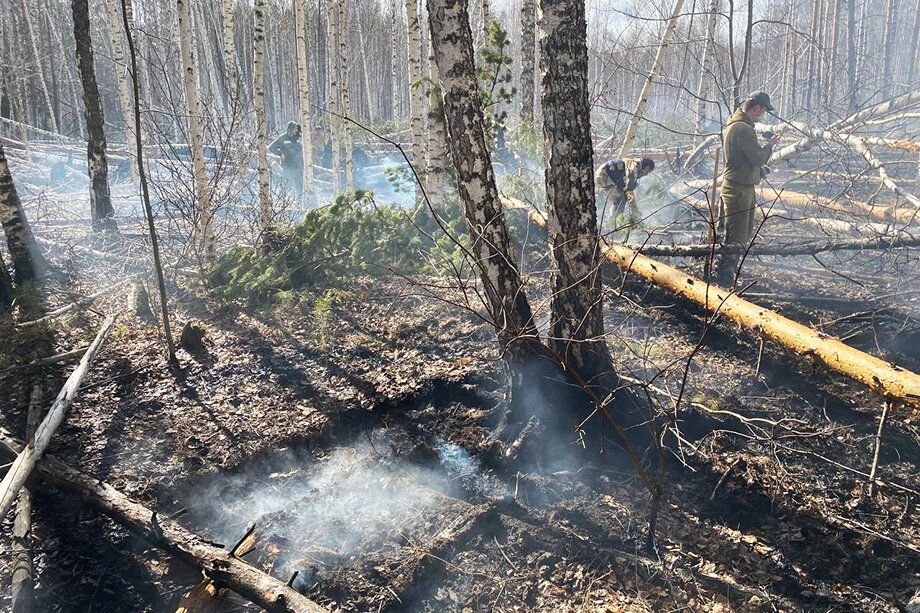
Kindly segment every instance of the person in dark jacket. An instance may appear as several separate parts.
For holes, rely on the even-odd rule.
[[[760,183],[763,173],[763,168],[768,162],[773,152],[773,145],[779,141],[779,135],[770,135],[764,147],[759,144],[754,125],[766,112],[773,110],[768,93],[757,91],[750,94],[729,119],[723,137],[723,155],[724,167],[721,186],[721,221],[724,225],[723,244],[748,244],[754,230],[756,205],[755,186]],[[738,266],[739,254],[726,254],[719,258],[715,271],[715,279],[718,284],[732,285]]]
[[[612,213],[613,219],[617,226],[629,228],[638,223],[642,216],[637,204],[634,192],[640,179],[651,173],[655,168],[655,162],[649,158],[636,159],[632,158],[610,160],[601,165],[595,172],[595,186],[599,193],[598,204],[603,207],[612,207]],[[628,215],[622,219],[617,218],[626,211],[627,202],[629,206]]]
[[[303,175],[304,169],[303,146],[301,140],[301,126],[292,121],[288,123],[286,132],[277,138],[269,147],[269,151],[281,158],[282,175],[285,188],[294,190],[297,196],[301,198],[303,191]]]

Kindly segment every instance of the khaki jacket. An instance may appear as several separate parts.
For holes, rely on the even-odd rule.
[[[738,185],[758,185],[761,180],[761,167],[768,163],[773,151],[772,144],[760,147],[753,123],[745,113],[739,108],[730,116],[723,138],[723,157],[724,163],[723,180]]]

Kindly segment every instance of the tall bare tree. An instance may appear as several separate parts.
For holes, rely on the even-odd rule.
[[[540,62],[546,173],[545,180],[549,218],[548,231],[551,258],[554,265],[551,282],[552,292],[551,336],[547,343],[589,384],[611,391],[615,386],[615,373],[604,335],[600,247],[594,194],[593,153],[588,92],[588,50],[584,0],[540,0],[541,13]]]
[[[35,242],[12,177],[2,144],[0,142],[0,223],[3,227],[14,272],[13,279],[17,284],[34,279],[38,270],[43,264],[39,250]]]
[[[117,231],[110,195],[103,110],[95,74],[89,17],[88,0],[71,0],[76,51],[83,90],[84,110],[88,136],[87,153],[89,178],[91,183],[90,199],[92,227],[96,231]]]
[[[135,149],[136,137],[134,133],[132,117],[133,113],[131,106],[127,77],[127,69],[121,35],[121,17],[120,0],[106,0],[107,12],[107,21],[115,66],[118,86],[120,108],[121,108],[126,138],[127,150],[131,168],[132,177],[136,183],[138,179]]]
[[[521,87],[521,119],[525,122],[532,122],[534,118],[535,47],[536,26],[535,21],[535,0],[522,0],[521,5],[521,75],[520,79]]]
[[[659,43],[654,62],[642,89],[622,143],[619,155],[624,157],[630,150],[640,121],[642,117],[654,84],[662,69],[666,51],[673,35],[684,0],[675,0],[671,15],[667,22]]]
[[[513,399],[521,396],[524,390],[527,368],[533,354],[528,341],[539,337],[515,261],[503,210],[500,202],[484,133],[484,123],[474,63],[473,46],[466,0],[427,0],[432,43],[443,89],[445,112],[450,135],[449,144],[470,237],[470,251],[481,280],[488,310],[511,374]]]
[[[340,78],[342,107],[341,112],[344,118],[349,118],[351,111],[350,107],[347,32],[346,28],[347,20],[347,0],[338,0],[339,7],[338,14]],[[347,191],[354,191],[353,152],[350,125],[348,121],[341,121],[341,129],[345,156],[345,174]]]
[[[260,219],[263,235],[272,221],[272,206],[269,189],[270,181],[267,146],[267,127],[266,123],[264,73],[265,59],[265,32],[266,4],[265,0],[255,0],[254,6],[253,59],[253,94],[256,119],[256,139],[258,174]]]
[[[421,36],[418,9],[418,0],[405,0],[407,20],[407,63],[409,87],[409,115],[412,138],[412,159],[416,171],[422,178],[424,174],[423,162],[424,158],[423,110],[424,106],[422,90],[417,86],[421,75]],[[416,202],[420,204],[422,195],[420,189],[416,188]]]
[[[315,199],[315,191],[313,169],[313,154],[311,138],[311,114],[309,88],[309,49],[306,38],[306,21],[305,16],[306,8],[304,0],[294,0],[293,6],[295,21],[295,39],[298,76],[300,112],[302,131],[303,156],[304,168],[303,179],[304,191],[308,202],[313,206]]]
[[[188,111],[188,144],[192,159],[194,195],[198,211],[198,234],[203,246],[203,260],[210,263],[216,256],[216,246],[213,234],[211,193],[204,155],[204,137],[201,98],[199,88],[199,69],[195,51],[195,37],[193,33],[191,0],[177,0],[176,4],[184,87]]]

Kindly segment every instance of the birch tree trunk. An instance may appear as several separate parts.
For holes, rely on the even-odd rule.
[[[813,93],[815,81],[815,74],[818,51],[816,43],[818,39],[818,29],[819,17],[821,9],[821,0],[813,0],[811,25],[808,43],[807,72],[807,79],[805,102],[806,110],[813,110]]]
[[[897,0],[888,0],[886,10],[886,24],[884,34],[883,51],[884,49],[883,64],[883,85],[886,96],[890,96],[894,93],[892,89],[892,73],[894,58],[893,59],[895,41],[897,29]]]
[[[391,35],[390,39],[391,47],[391,113],[391,118],[395,120],[401,117],[401,98],[398,85],[398,81],[397,28],[398,18],[397,20],[398,5],[397,0],[391,0]]]
[[[117,231],[114,212],[110,197],[103,110],[95,75],[89,17],[88,0],[71,0],[77,60],[83,88],[84,111],[87,125],[88,141],[87,149],[88,171],[91,184],[90,199],[92,226],[94,231]]]
[[[330,111],[328,115],[332,155],[333,184],[336,194],[342,190],[341,173],[342,165],[341,161],[340,120],[336,115],[339,111],[339,101],[340,93],[338,81],[339,69],[337,58],[337,48],[336,41],[338,32],[336,0],[326,0],[327,30],[327,50],[329,85],[329,98],[328,107]]]
[[[46,79],[43,72],[36,39],[32,22],[30,7],[34,3],[30,2],[22,2],[20,6],[24,20],[26,34],[32,53],[34,64],[35,73],[39,81],[44,98],[47,107],[51,131],[59,135],[59,128]],[[89,37],[88,31],[86,36]]]
[[[482,31],[483,39],[483,48],[487,48],[490,37],[490,25],[491,21],[490,12],[490,0],[481,0]]]
[[[211,262],[216,256],[216,246],[211,225],[212,217],[211,198],[207,171],[204,158],[204,142],[199,85],[198,67],[195,55],[195,38],[192,32],[192,13],[191,0],[177,0],[176,4],[183,78],[188,110],[189,145],[193,164],[194,184],[194,195],[199,212],[198,233],[203,243],[203,257],[205,262]]]
[[[484,123],[474,63],[473,47],[466,0],[427,0],[432,43],[443,89],[445,112],[450,135],[449,144],[457,177],[458,188],[469,230],[471,255],[482,282],[488,310],[502,349],[502,353],[511,373],[512,398],[519,398],[525,384],[526,366],[532,356],[527,340],[538,339],[538,333],[515,261],[503,209],[500,203],[484,132]]]
[[[706,112],[709,90],[708,86],[712,61],[714,54],[714,37],[719,8],[720,0],[709,0],[708,15],[700,75],[696,96],[696,114],[697,120],[694,139],[694,147],[700,144],[702,140],[702,133],[706,126]]]
[[[342,102],[342,109],[341,113],[344,118],[350,118],[350,108],[348,74],[347,34],[346,26],[347,20],[347,0],[339,0],[339,45],[340,75]],[[353,154],[350,125],[346,119],[341,121],[342,135],[345,152],[345,167],[346,189],[350,192],[354,190]]]
[[[445,169],[447,161],[447,136],[442,91],[437,63],[435,59],[433,45],[429,44],[430,51],[428,64],[429,72],[428,143],[428,163],[426,171],[426,191],[432,206],[439,213],[443,213],[446,207],[445,184]]]
[[[405,0],[407,19],[407,39],[409,95],[409,106],[410,124],[412,136],[412,163],[420,179],[424,180],[424,170],[423,111],[424,104],[421,90],[417,85],[421,75],[421,40],[417,0]],[[416,185],[415,192],[417,205],[422,199],[422,190]]]
[[[521,12],[521,122],[534,122],[535,44],[535,0],[522,0]]]
[[[856,75],[857,71],[856,28],[855,8],[856,0],[846,0],[847,4],[847,76],[848,98],[848,114],[852,114],[856,112],[858,104]],[[918,13],[920,13],[920,6],[918,6]]]
[[[379,118],[378,100],[372,89],[370,82],[370,73],[367,60],[368,56],[361,15],[357,4],[355,7],[355,20],[359,41],[359,47],[362,51],[361,55],[362,67],[362,78],[367,99],[367,110],[369,119],[373,122]]]
[[[14,271],[13,280],[18,284],[34,279],[38,269],[43,263],[40,252],[34,239],[9,169],[1,141],[0,144],[0,223],[3,227]]]
[[[305,16],[306,8],[304,0],[294,0],[293,5],[295,24],[295,41],[298,72],[300,115],[300,122],[302,127],[303,163],[304,161],[303,177],[304,193],[307,201],[311,207],[315,205],[315,192],[313,170],[313,152],[311,138],[311,120],[308,71],[309,61],[306,33],[307,26]]]
[[[659,44],[654,62],[640,94],[637,104],[629,124],[619,154],[620,158],[625,156],[630,150],[637,131],[638,125],[648,101],[654,82],[662,69],[665,53],[673,34],[684,0],[675,0],[673,9]]]
[[[551,305],[552,309],[550,345],[585,382],[605,389],[597,396],[603,397],[616,386],[616,376],[604,334],[600,252],[594,191],[593,153],[588,92],[588,68],[587,31],[584,0],[540,0],[541,13],[540,62],[545,153],[547,206],[549,215],[548,236],[553,267]]]
[[[137,183],[138,179],[135,150],[136,138],[131,119],[133,112],[131,107],[127,81],[125,58],[121,38],[120,0],[106,0],[108,24],[119,91],[119,101],[123,116],[127,147],[133,182]]]
[[[265,12],[266,4],[265,0],[255,0],[254,4],[253,73],[253,94],[256,119],[256,144],[258,160],[258,172],[260,220],[264,236],[272,220],[272,206],[269,190],[269,173],[267,143],[267,131],[265,111],[264,80],[265,32]]]
[[[13,287],[13,281],[6,264],[5,259],[2,254],[2,250],[0,250],[0,314],[6,312],[12,304],[14,296]]]
[[[222,0],[221,6],[222,16],[223,60],[228,100],[232,109],[236,106],[238,94],[239,77],[236,67],[236,53],[234,33],[235,15],[235,6],[236,0]]]
[[[914,79],[916,73],[917,63],[920,62],[920,57],[918,57],[918,42],[920,42],[920,0],[918,0],[914,13],[910,46],[908,56],[908,65],[909,65],[907,82],[913,87],[917,85]],[[852,3],[854,0],[850,0]]]
[[[833,105],[835,89],[835,83],[838,53],[837,54],[839,27],[839,16],[840,5],[842,0],[834,0],[834,3],[830,26],[831,34],[831,40],[828,52],[829,58],[829,64],[827,72],[826,97],[826,103],[829,108]]]

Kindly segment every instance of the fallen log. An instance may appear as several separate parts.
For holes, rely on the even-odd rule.
[[[49,312],[44,316],[35,320],[17,323],[16,327],[21,329],[38,325],[64,315],[77,308],[91,303],[96,299],[112,292],[128,283],[133,282],[134,276],[122,280],[82,299],[71,303]]]
[[[175,613],[216,613],[222,610],[228,590],[224,587],[216,583],[213,579],[205,578],[194,587],[183,595]],[[253,523],[243,537],[230,552],[232,556],[240,559],[255,548],[259,535]]]
[[[695,278],[677,269],[647,257],[623,245],[602,243],[600,247],[603,256],[627,273],[632,272],[655,284],[695,303],[708,311],[718,312],[752,332],[764,335],[799,355],[816,358],[831,369],[865,385],[882,396],[920,407],[920,375],[853,348],[830,336],[793,321],[765,308],[749,302],[727,290]],[[521,202],[502,196],[503,203],[510,208],[525,210],[532,221],[543,228],[548,220],[543,213]]]
[[[14,521],[12,550],[13,550],[11,581],[11,613],[27,613],[33,609],[32,600],[35,583],[35,567],[32,549],[32,515],[34,483],[26,482],[20,492]],[[44,381],[40,374],[34,378],[27,415],[26,432],[27,440],[32,438],[39,424],[43,407]]]
[[[756,245],[749,249],[746,245],[729,244],[717,245],[698,244],[692,245],[625,245],[629,248],[648,256],[705,257],[711,253],[720,254],[748,253],[752,255],[790,256],[815,254],[830,251],[843,251],[882,250],[895,248],[920,246],[920,237],[912,238],[898,238],[886,236],[881,236],[876,238],[833,241],[809,241],[794,243],[783,243]]]
[[[328,613],[327,609],[308,599],[282,581],[263,572],[234,556],[227,550],[189,531],[171,519],[158,516],[155,512],[132,500],[109,485],[69,466],[52,456],[46,456],[37,464],[37,473],[48,483],[60,489],[72,492],[110,518],[155,546],[169,553],[187,564],[200,570],[212,580],[231,589],[271,613]],[[24,444],[0,427],[0,449],[11,455],[24,453]]]
[[[0,521],[7,514],[20,490],[28,478],[39,459],[47,448],[53,435],[62,422],[79,389],[83,379],[99,351],[115,320],[115,316],[107,316],[100,330],[78,365],[67,380],[45,418],[40,423],[28,445],[16,459],[0,484]]]

